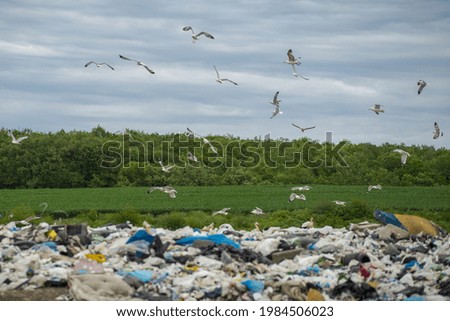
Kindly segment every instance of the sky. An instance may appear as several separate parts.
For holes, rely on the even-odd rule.
[[[369,0],[318,1],[298,0],[183,1],[173,0],[125,1],[1,0],[0,8],[0,127],[18,130],[27,128],[39,132],[55,132],[61,130],[90,130],[99,125],[112,132],[126,128],[160,134],[185,132],[187,127],[202,135],[231,135],[245,139],[267,135],[292,139],[304,136],[325,142],[327,132],[332,132],[333,142],[345,140],[355,143],[425,145],[450,149],[450,2],[446,0],[415,1]],[[289,48],[301,59],[297,72],[310,80],[293,77],[291,66],[285,63]],[[195,32],[206,31],[213,35],[214,39],[202,37],[193,44],[190,33],[181,29],[189,24]],[[269,102],[278,90],[282,114],[270,119],[274,107]],[[120,59],[119,55],[142,61],[155,71],[153,75],[133,62]],[[222,76],[240,84],[217,83],[213,64]],[[89,61],[106,62],[115,68],[84,66]],[[434,122],[438,122],[444,136],[433,140]],[[419,96],[417,92],[419,78],[430,83]],[[386,113],[378,115],[369,110],[375,104],[381,104]],[[304,127],[317,126],[312,130],[303,133],[290,123]]]

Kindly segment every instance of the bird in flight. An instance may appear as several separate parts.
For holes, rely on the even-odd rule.
[[[196,34],[191,26],[185,26],[184,28],[183,26],[183,31],[191,31],[192,33],[192,42],[195,43],[198,38],[199,37],[203,35],[208,38],[213,39],[215,38],[209,33],[204,31],[203,31],[197,34]]]
[[[222,210],[213,212],[212,215],[212,216],[219,215],[228,215],[228,211],[232,208],[223,208]]]
[[[140,61],[128,58],[122,55],[119,55],[120,58],[125,60],[132,61],[136,62],[137,65],[142,66],[146,69],[149,73],[154,74],[155,72],[147,66],[147,65]]]
[[[170,165],[164,166],[162,162],[163,161],[159,161],[159,163],[161,167],[162,171],[165,171],[163,172],[169,173],[171,169],[175,167],[175,165]]]
[[[111,70],[114,70],[114,68],[110,65],[106,63],[99,63],[92,61],[91,61],[87,63],[86,62],[85,67],[88,67],[89,65],[94,64],[99,68],[103,66],[104,65],[108,66]]]
[[[369,108],[369,110],[370,110],[374,112],[378,115],[380,114],[378,113],[383,113],[385,112],[384,109],[381,108],[382,105],[378,104],[375,104],[374,107]]]
[[[309,80],[309,78],[307,78],[298,74],[297,73],[295,65],[300,66],[300,64],[301,64],[299,60],[301,57],[295,57],[293,54],[293,53],[292,49],[289,49],[287,53],[288,58],[289,59],[284,62],[291,65],[293,70],[293,75],[296,77],[300,77],[306,80]]]
[[[270,104],[271,102],[271,104],[276,106],[277,104],[278,106],[281,101],[282,100],[278,100],[279,91],[277,91],[274,96],[272,101],[269,101]]]
[[[443,132],[441,132],[439,127],[436,121],[434,124],[435,131],[432,133],[434,134],[433,139],[436,139],[440,137],[441,136],[443,136]]]
[[[272,116],[269,118],[272,119],[279,114],[283,114],[284,113],[280,110],[280,106],[278,105],[279,104],[275,105],[275,108],[273,112],[272,111]]]
[[[188,160],[192,161],[196,163],[198,162],[198,158],[192,153],[189,150],[187,156]]]
[[[281,112],[280,109],[279,103],[282,101],[278,99],[279,91],[277,91],[274,96],[272,101],[269,101],[269,103],[275,106],[275,108],[272,114],[271,119],[275,117],[278,114],[282,114],[282,110]]]
[[[369,192],[374,189],[381,190],[382,188],[382,186],[378,184],[376,185],[369,185],[368,188],[368,192]]]
[[[419,80],[417,84],[419,86],[418,91],[418,95],[420,95],[423,89],[428,85],[430,85],[425,81],[423,80]]]
[[[299,195],[295,193],[291,193],[289,197],[289,202],[292,202],[297,199],[300,200],[306,201],[306,199],[305,195],[301,194]]]
[[[293,123],[291,123],[293,126],[299,129],[303,132],[307,131],[305,130],[310,130],[315,128],[316,126],[309,127],[303,128]]]
[[[11,138],[12,140],[12,144],[21,144],[22,141],[28,138],[28,136],[26,136],[20,137],[16,139],[12,131],[10,130],[9,129],[8,134]]]
[[[224,82],[222,81],[227,81],[235,85],[239,85],[237,83],[229,79],[225,78],[221,78],[217,69],[215,65],[213,65],[216,72],[217,77],[216,80],[216,81],[221,84]]]
[[[187,129],[190,134],[188,135],[197,136],[203,140],[203,143],[209,145],[212,151],[217,155],[218,153],[217,149],[215,148],[209,140],[202,136],[193,132],[193,131],[188,128]]]
[[[158,190],[160,191],[168,194],[170,198],[176,198],[176,195],[177,191],[170,186],[166,186],[162,187],[150,187],[147,192],[147,193],[151,193],[156,190]]]
[[[396,149],[392,151],[395,152],[402,154],[401,155],[401,163],[403,166],[406,162],[408,157],[409,156],[411,155],[407,152],[401,149]]]

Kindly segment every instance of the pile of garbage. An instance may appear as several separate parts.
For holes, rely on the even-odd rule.
[[[186,227],[176,230],[156,228],[144,223],[141,228],[128,223],[92,228],[83,224],[69,225],[31,224],[25,221],[0,225],[0,293],[15,290],[31,291],[43,288],[66,287],[68,293],[60,296],[58,300],[295,300],[419,300],[450,300],[450,238],[443,229],[429,221],[416,216],[401,217],[377,210],[374,215],[380,223],[363,222],[344,228],[323,227],[319,228],[276,227],[260,230],[257,225],[253,231],[237,230],[227,223],[215,228],[212,224],[201,229]]]

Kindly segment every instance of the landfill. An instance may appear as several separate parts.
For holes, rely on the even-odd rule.
[[[24,221],[0,225],[0,298],[14,291],[24,292],[63,290],[54,300],[92,301],[159,300],[229,300],[281,301],[292,300],[325,301],[369,300],[386,301],[450,301],[450,239],[447,232],[432,222],[417,216],[406,217],[377,210],[373,214],[379,223],[363,222],[343,228],[327,226],[316,228],[292,227],[288,228],[272,227],[261,230],[235,230],[229,223],[216,227],[210,225],[200,229],[186,226],[175,231],[151,226],[146,222],[141,226],[134,226],[128,222],[122,224],[93,227],[82,224],[67,225],[35,224]]]

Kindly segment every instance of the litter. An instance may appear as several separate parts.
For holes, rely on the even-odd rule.
[[[15,222],[0,226],[0,292],[5,293],[13,289],[28,291],[48,287],[49,291],[57,287],[67,290],[66,300],[313,300],[385,300],[410,301],[450,300],[450,236],[440,230],[431,222],[415,219],[409,221],[386,212],[377,212],[382,224],[364,222],[337,229],[330,227],[303,229],[296,227],[286,228],[272,227],[256,233],[234,229],[229,223],[216,227],[209,225],[207,229],[194,229],[187,226],[177,230],[132,225],[128,223],[92,228],[82,224],[75,225],[21,224]],[[416,228],[411,222],[421,222],[418,235]],[[52,241],[49,231],[54,231],[57,235]]]

